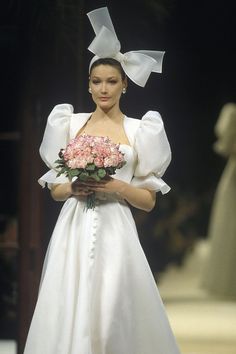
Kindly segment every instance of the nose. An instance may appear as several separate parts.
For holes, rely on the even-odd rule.
[[[107,86],[106,82],[102,82],[101,88],[101,92],[104,93],[108,92],[107,91]]]

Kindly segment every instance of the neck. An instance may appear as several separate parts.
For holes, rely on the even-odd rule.
[[[120,120],[121,117],[123,117],[123,113],[121,111],[119,107],[112,107],[111,109],[107,110],[103,110],[99,107],[98,106],[92,115],[93,120],[101,120],[99,119],[107,120],[105,119],[110,120],[116,121]]]

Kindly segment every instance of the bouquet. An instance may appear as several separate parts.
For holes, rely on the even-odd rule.
[[[125,165],[124,154],[119,149],[119,145],[112,142],[110,138],[101,136],[94,136],[83,134],[71,140],[68,144],[65,149],[61,149],[58,155],[60,159],[56,160],[58,173],[57,176],[64,174],[71,180],[76,176],[80,181],[85,182],[92,179],[97,182],[111,175],[115,174],[116,169],[119,169]],[[87,195],[87,209],[94,209],[95,205],[95,193]]]

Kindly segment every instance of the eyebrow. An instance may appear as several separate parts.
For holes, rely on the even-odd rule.
[[[117,77],[115,76],[111,76],[111,77],[106,78],[108,79],[117,79]],[[90,78],[93,78],[100,79],[100,77],[95,75]]]

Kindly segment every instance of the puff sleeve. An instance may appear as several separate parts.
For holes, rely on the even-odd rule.
[[[139,128],[137,130],[134,143],[134,148],[137,154],[137,163],[131,183],[137,187],[151,189],[149,190],[159,191],[163,194],[167,193],[170,189],[170,188],[161,178],[165,172],[171,160],[171,151],[170,146],[164,127],[162,119],[159,113],[155,111],[148,111],[142,118]]]
[[[68,178],[62,175],[60,177],[56,177],[57,174],[55,161],[58,159],[58,154],[61,148],[63,148],[67,145],[69,138],[70,125],[71,117],[73,113],[73,107],[69,104],[60,104],[55,106],[49,115],[46,126],[42,142],[40,146],[39,151],[41,157],[50,170],[41,177],[40,177],[38,181],[41,186],[45,187],[46,182],[50,189],[52,183],[64,183],[69,182]]]

